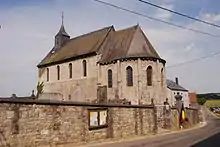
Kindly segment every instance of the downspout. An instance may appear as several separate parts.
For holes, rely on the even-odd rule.
[[[141,103],[141,99],[142,101],[141,96],[141,89],[140,84],[141,86],[140,81],[141,83],[140,76],[140,69],[141,61],[139,57],[138,59],[137,65],[138,71],[138,87],[137,91],[138,105],[142,104]]]
[[[122,98],[121,80],[121,64],[119,60],[117,60],[117,86],[116,95],[117,95],[119,96],[115,98],[120,99]]]

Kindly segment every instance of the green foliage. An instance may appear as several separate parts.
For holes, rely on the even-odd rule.
[[[39,95],[43,93],[44,87],[44,83],[42,82],[38,82],[37,87],[37,97],[39,97]]]
[[[204,98],[197,98],[197,101],[199,105],[204,105],[206,103],[206,99]]]
[[[204,94],[197,94],[197,97],[200,98],[205,98],[206,100],[219,99],[220,101],[220,93],[206,93]]]
[[[206,106],[209,107],[220,107],[220,100],[207,100],[206,102]]]
[[[206,106],[209,107],[216,106],[220,106],[220,93],[206,93],[202,94],[197,94],[197,100],[200,105],[204,105],[202,104],[206,103]]]

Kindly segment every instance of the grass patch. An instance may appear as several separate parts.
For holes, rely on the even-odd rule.
[[[205,104],[207,107],[220,107],[220,100],[207,100]]]

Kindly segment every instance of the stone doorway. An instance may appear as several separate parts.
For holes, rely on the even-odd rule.
[[[97,93],[97,97],[98,103],[107,103],[107,86],[98,86]]]

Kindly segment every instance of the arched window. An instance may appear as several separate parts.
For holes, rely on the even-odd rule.
[[[60,66],[58,64],[57,69],[57,80],[60,80]]]
[[[72,78],[72,63],[70,63],[69,66],[69,78]]]
[[[147,71],[147,86],[152,86],[152,71],[153,71],[151,66],[148,66],[147,69],[146,73]]]
[[[113,82],[112,74],[112,70],[110,68],[108,71],[108,88],[112,88]]]
[[[163,88],[164,84],[164,76],[163,67],[161,70],[161,85]]]
[[[49,68],[47,68],[47,81],[49,81]]]
[[[86,60],[83,60],[82,64],[83,62],[83,76],[86,77],[87,75],[87,67],[86,63],[87,65]]]
[[[126,69],[126,72],[127,76],[126,74],[127,82],[127,86],[133,86],[133,72],[132,67],[128,66]]]

